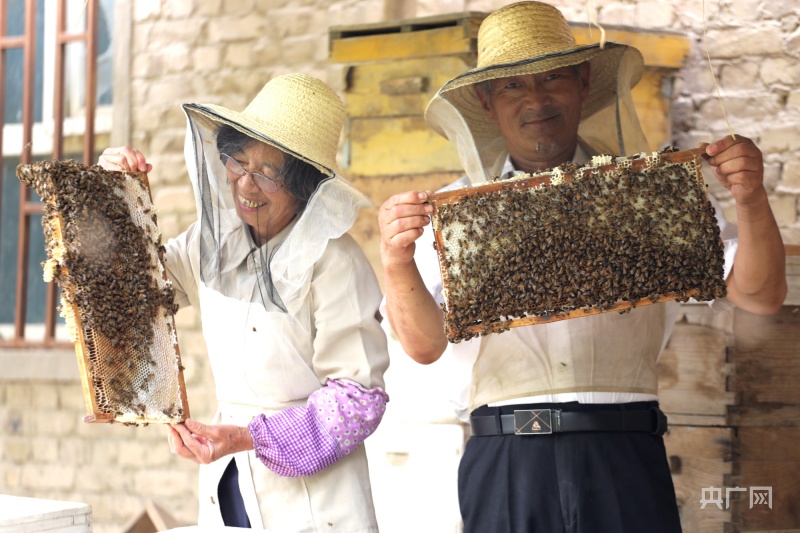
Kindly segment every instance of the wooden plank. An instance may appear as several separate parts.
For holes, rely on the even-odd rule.
[[[729,426],[727,418],[725,414],[697,414],[691,413],[665,412],[668,416],[668,421],[670,425],[692,426],[711,427],[725,427]]]
[[[354,119],[350,121],[349,128],[348,143],[350,164],[344,173],[349,176],[405,175],[421,173],[459,171],[462,167],[455,148],[445,139],[428,128],[421,116],[380,119]],[[414,150],[398,149],[400,147],[414,147]]]
[[[736,335],[736,349],[737,357],[759,357],[761,352],[768,352],[777,357],[795,358],[800,344],[800,313],[795,306],[784,306],[779,312],[773,315],[756,315],[740,309],[736,310],[734,317],[734,324]],[[794,342],[789,343],[783,342],[784,337]]]
[[[740,524],[743,532],[749,531],[768,530],[783,531],[797,527],[800,522],[800,506],[797,499],[800,494],[800,461],[753,461],[743,458],[739,465],[740,475],[736,477],[736,485],[750,489],[757,487],[770,487],[772,494],[772,509],[764,504],[754,504],[750,508],[750,490],[746,493],[740,493],[740,499],[732,501],[733,521]]]
[[[428,57],[455,54],[474,54],[476,49],[476,39],[468,28],[455,26],[415,32],[393,33],[355,37],[331,40],[329,61],[333,63],[353,63],[421,57]]]
[[[692,325],[699,325],[715,329],[726,334],[728,339],[727,343],[732,347],[733,339],[732,333],[733,325],[733,308],[727,308],[723,310],[713,309],[706,303],[702,302],[688,302],[681,305],[676,323],[684,323]]]
[[[800,314],[797,307],[785,306],[777,314],[768,316],[756,315],[737,309],[734,316],[736,375],[734,385],[735,391],[741,395],[741,405],[774,404],[774,406],[789,405],[800,405],[800,321]]]
[[[442,14],[416,18],[351,25],[339,25],[333,26],[328,30],[331,40],[345,39],[371,35],[414,32],[452,26],[467,27],[476,32],[480,24],[489,13],[467,11],[467,12]]]
[[[329,34],[331,54],[330,59],[334,62],[354,62],[403,57],[403,49],[410,43],[427,39],[424,35],[442,30],[455,30],[452,35],[458,35],[459,31],[467,47],[453,48],[435,48],[427,50],[424,55],[437,55],[451,53],[475,52],[478,28],[488,13],[468,12],[454,15],[445,15],[394,22],[386,22],[360,25],[331,27]],[[690,49],[690,40],[684,35],[674,32],[652,31],[616,26],[604,26],[607,41],[633,46],[641,51],[646,66],[650,67],[678,69],[682,67]],[[579,45],[599,43],[600,31],[584,23],[570,22],[570,27]],[[393,51],[391,47],[403,42],[399,52]],[[403,33],[407,38],[398,39]],[[371,51],[366,43],[374,47]]]
[[[727,419],[728,425],[732,425],[738,427],[800,427],[800,405],[783,405],[782,404],[766,404],[742,406],[733,406],[729,408]]]
[[[741,402],[745,404],[798,404],[800,393],[798,386],[800,382],[800,365],[795,361],[775,357],[770,353],[765,353],[762,359],[755,358],[744,360],[737,358],[736,381],[736,388],[742,397]],[[792,340],[785,340],[785,345],[789,344]]]
[[[750,461],[788,461],[800,463],[800,447],[798,443],[800,439],[800,427],[747,427],[738,429],[738,453],[744,459]]]
[[[345,96],[347,110],[349,118],[364,117],[422,116],[427,104],[443,84],[469,67],[458,55],[449,57],[405,59],[387,62],[365,64],[352,68]],[[406,81],[410,88],[417,79],[420,83],[420,92],[411,92],[389,91],[390,84]],[[417,145],[405,146],[410,150],[417,150]]]
[[[732,428],[701,428],[672,425],[664,438],[666,450],[671,465],[673,482],[680,511],[683,530],[688,532],[723,533],[726,525],[731,519],[731,511],[709,503],[702,509],[703,488],[722,488],[725,484],[725,479],[733,472],[732,455]]]
[[[659,395],[661,406],[672,421],[674,416],[687,415],[706,415],[712,418],[706,421],[712,425],[723,425],[729,405],[735,402],[735,393],[726,390],[727,381],[733,370],[732,365],[726,361],[726,355],[728,342],[726,332],[709,327],[679,323],[675,326],[667,346],[659,359],[657,366],[659,381]]]

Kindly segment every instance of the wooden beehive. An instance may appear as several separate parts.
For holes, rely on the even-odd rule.
[[[800,475],[800,449],[796,444],[800,431],[800,311],[800,246],[787,246],[787,273],[789,294],[782,309],[773,316],[758,316],[739,309],[715,310],[705,305],[684,304],[668,344],[658,363],[660,404],[668,417],[670,427],[665,440],[684,531],[709,533],[754,532],[795,532],[800,524],[800,508],[797,504]],[[771,491],[771,502],[750,498],[766,490]],[[718,503],[703,503],[713,492],[717,491]]]
[[[516,327],[613,311],[626,312],[637,306],[670,300],[709,300],[724,296],[723,251],[714,212],[706,194],[701,169],[701,149],[682,151],[666,151],[627,157],[598,156],[585,168],[567,164],[542,174],[521,176],[434,194],[430,202],[436,207],[432,216],[436,248],[443,280],[445,330],[451,343]]]
[[[47,259],[43,264],[45,281],[57,281],[61,289],[61,314],[65,317],[76,352],[87,412],[84,422],[118,422],[131,425],[178,422],[188,418],[189,413],[174,319],[174,292],[164,269],[164,249],[149,191],[146,175],[106,171],[98,166],[86,166],[70,161],[46,161],[17,167],[18,178],[41,196],[46,208],[42,223],[45,234]]]

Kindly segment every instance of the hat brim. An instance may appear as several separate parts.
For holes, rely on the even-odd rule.
[[[475,84],[490,80],[512,76],[536,74],[589,61],[591,67],[590,72],[589,93],[583,104],[581,116],[584,120],[609,104],[617,94],[616,75],[624,56],[626,61],[638,61],[638,65],[633,66],[638,73],[631,81],[631,88],[640,80],[643,69],[643,59],[637,49],[616,43],[608,42],[601,48],[599,44],[588,45],[557,53],[538,56],[520,61],[473,69],[447,82],[434,98],[445,98],[462,113],[477,141],[496,138],[500,133],[496,124],[488,120],[475,90]],[[433,129],[443,135],[441,129],[432,124]],[[634,54],[625,54],[632,49]]]
[[[288,146],[287,140],[280,140],[281,134],[278,130],[270,134],[273,129],[272,125],[255,119],[240,112],[234,111],[224,107],[212,104],[184,104],[183,107],[189,115],[200,122],[205,122],[208,129],[215,130],[214,126],[226,124],[257,141],[264,142],[309,164],[329,176],[335,175],[336,171],[335,167],[330,167],[307,157]]]

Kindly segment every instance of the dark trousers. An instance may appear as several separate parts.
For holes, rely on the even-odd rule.
[[[250,528],[251,524],[247,515],[238,482],[238,471],[235,460],[231,460],[219,482],[218,493],[221,514],[225,526],[245,528]]]
[[[679,533],[681,528],[675,494],[662,437],[642,432],[575,432],[549,435],[509,435],[474,437],[469,439],[459,467],[458,484],[460,507],[466,533]],[[554,405],[541,404],[540,409]]]

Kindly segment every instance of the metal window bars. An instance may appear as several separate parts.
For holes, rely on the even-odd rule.
[[[83,139],[83,161],[88,165],[94,159],[97,70],[96,54],[97,44],[98,0],[87,0],[83,14],[86,21],[84,32],[70,32],[67,28],[67,16],[68,0],[56,0],[56,21],[53,124],[53,160],[63,159],[64,133],[65,61],[67,44],[85,42],[86,52],[85,79],[85,125]],[[20,187],[17,264],[17,281],[15,293],[14,330],[12,339],[0,339],[0,346],[25,347],[68,347],[70,343],[56,340],[56,314],[57,288],[55,283],[49,282],[46,291],[44,335],[41,341],[33,341],[25,338],[27,302],[30,228],[31,218],[45,213],[42,204],[31,199],[30,190],[26,187]],[[24,33],[19,36],[7,36],[8,0],[0,0],[0,102],[6,100],[5,89],[6,54],[9,49],[23,48],[23,99],[21,164],[30,164],[33,159],[32,143],[34,120],[34,96],[36,49],[36,22],[37,2],[44,0],[25,0]],[[3,130],[5,125],[4,108],[0,105],[0,146],[3,146]],[[0,168],[0,183],[3,182],[2,166]]]

